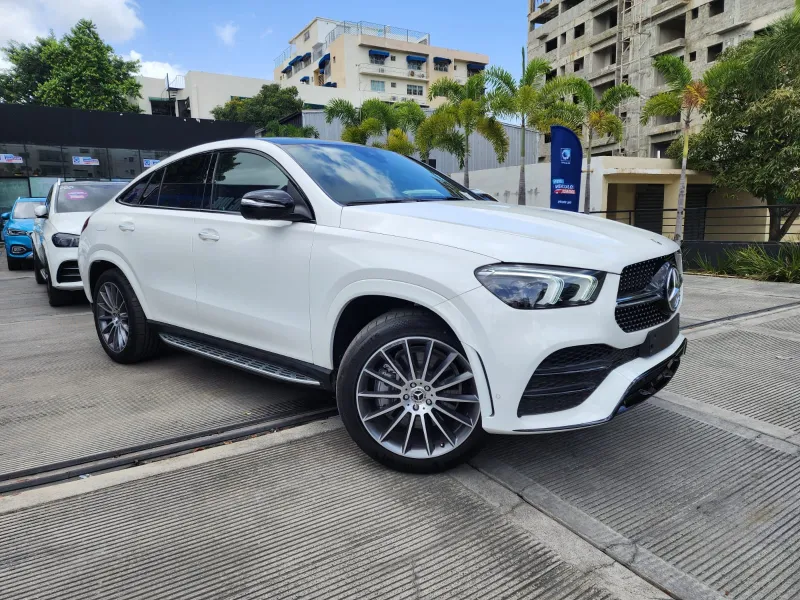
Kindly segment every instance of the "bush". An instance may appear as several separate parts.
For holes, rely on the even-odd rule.
[[[706,256],[696,256],[693,261],[697,267],[696,271],[705,273],[730,275],[759,280],[796,283],[800,283],[800,243],[783,243],[779,249],[777,256],[770,255],[763,246],[756,245],[738,249],[727,250],[724,257],[714,265]]]

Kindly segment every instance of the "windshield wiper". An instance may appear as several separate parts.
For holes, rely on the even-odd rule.
[[[372,199],[360,200],[352,201],[347,203],[348,206],[355,205],[382,204],[397,203],[416,202],[420,200],[416,198],[385,198],[383,199]]]
[[[450,196],[442,196],[438,197],[418,197],[417,200],[432,201],[466,201],[467,199],[462,197]]]

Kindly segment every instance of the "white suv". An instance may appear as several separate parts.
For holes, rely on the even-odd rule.
[[[336,392],[341,417],[352,438],[369,455],[393,468],[426,473],[452,466],[476,449],[484,433],[534,433],[573,429],[603,423],[661,389],[674,374],[687,343],[677,328],[682,279],[679,246],[662,236],[600,218],[477,200],[470,191],[419,162],[373,147],[299,139],[241,139],[203,145],[177,154],[139,176],[123,192],[92,215],[80,237],[79,268],[103,348],[116,362],[131,363],[153,356],[164,343],[273,378]]]

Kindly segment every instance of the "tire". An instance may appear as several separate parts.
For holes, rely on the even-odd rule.
[[[20,260],[12,258],[7,255],[7,266],[9,271],[14,271],[22,269],[22,263]]]
[[[373,459],[393,469],[415,473],[441,472],[462,463],[478,450],[486,435],[481,425],[480,408],[470,366],[458,340],[445,324],[422,310],[406,309],[388,312],[366,325],[353,340],[343,356],[336,381],[337,403],[345,428],[358,446]],[[396,396],[392,398],[381,397],[382,392]],[[466,378],[462,383],[448,383]],[[414,362],[413,374],[409,365]],[[450,402],[447,397],[459,399]]]
[[[110,358],[116,362],[124,364],[130,364],[149,359],[159,353],[160,339],[154,328],[149,324],[139,301],[129,282],[119,269],[114,268],[106,271],[102,274],[92,290],[93,298],[92,306],[97,334],[103,348]],[[123,322],[127,327],[127,336],[120,346],[121,339],[114,336],[112,332],[120,331],[124,333]],[[114,315],[118,319],[114,323]]]
[[[35,280],[37,284],[45,284],[46,282],[45,278],[41,275],[41,265],[39,262],[37,254],[35,250],[33,252],[33,267]]]
[[[53,278],[48,265],[46,268],[47,277],[46,278],[46,289],[48,297],[48,302],[51,307],[58,307],[67,305],[72,303],[74,299],[73,293],[69,291],[61,290],[52,286],[52,280]]]

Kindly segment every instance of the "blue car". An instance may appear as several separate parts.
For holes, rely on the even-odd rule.
[[[3,231],[3,237],[5,244],[5,251],[9,270],[17,270],[22,268],[27,261],[31,261],[33,257],[31,235],[33,231],[35,215],[34,211],[36,207],[45,203],[45,198],[18,198],[14,204],[10,212],[1,215],[4,222]]]

